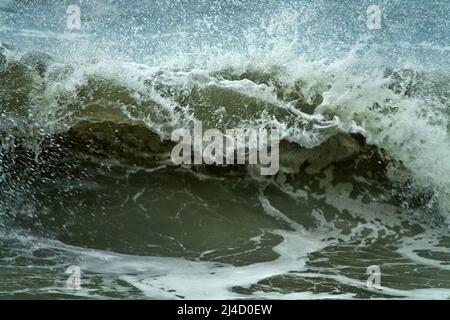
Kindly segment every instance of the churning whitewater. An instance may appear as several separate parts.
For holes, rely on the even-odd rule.
[[[148,2],[92,0],[82,2],[80,30],[66,30],[68,3],[0,1],[0,279],[0,298],[63,298],[226,299],[273,298],[277,299],[320,298],[448,298],[450,294],[450,111],[449,1],[380,1],[383,17],[380,29],[369,30],[366,23],[368,1],[266,1],[255,6],[253,1],[154,1]],[[175,164],[171,159],[175,130],[192,130],[197,122],[225,133],[228,129],[275,130],[279,133],[279,170],[273,175],[260,175],[260,165]],[[378,266],[381,271],[381,288],[374,289],[366,286],[369,266]],[[75,266],[81,280],[76,290],[67,286],[67,267]]]

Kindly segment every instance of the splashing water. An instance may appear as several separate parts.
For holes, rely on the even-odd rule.
[[[368,31],[365,16],[369,1],[336,2],[268,1],[256,7],[253,1],[157,1],[147,5],[140,2],[93,0],[81,3],[81,30],[66,30],[68,3],[0,1],[0,256],[0,297],[63,297],[180,299],[233,298],[447,298],[450,294],[450,218],[449,57],[449,1],[382,1],[378,5],[383,11],[381,29]],[[207,128],[276,128],[281,132],[280,171],[275,177],[257,177],[253,166],[174,166],[170,161],[171,133],[178,128],[190,128],[197,119]],[[81,267],[81,290],[73,290],[65,287],[68,265]],[[382,290],[367,289],[367,266],[380,265]]]

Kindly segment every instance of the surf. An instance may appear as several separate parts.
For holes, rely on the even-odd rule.
[[[181,3],[178,8],[165,1],[146,3],[92,1],[82,6],[81,29],[65,30],[66,7],[45,3],[6,3],[0,10],[13,6],[8,14],[2,14],[0,61],[0,271],[8,275],[0,286],[4,296],[120,298],[245,298],[327,298],[444,297],[448,283],[449,163],[449,75],[444,15],[429,16],[441,2],[410,4],[422,14],[414,14],[400,2],[380,6],[384,13],[381,29],[367,30],[365,6],[358,2],[344,3],[280,1],[255,6],[249,1]],[[173,133],[180,130],[190,131],[199,120],[204,128],[250,130],[279,131],[279,169],[275,175],[261,177],[253,164],[218,165],[214,163],[177,166],[171,159]],[[380,266],[382,291],[374,291],[365,287],[368,266]],[[81,288],[75,292],[65,288],[69,264],[81,270]],[[426,20],[430,30],[409,35]],[[38,24],[31,17],[41,14],[48,18]],[[202,140],[199,151],[208,147],[208,141]]]

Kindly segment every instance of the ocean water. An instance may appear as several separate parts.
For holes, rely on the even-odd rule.
[[[0,0],[0,298],[179,299],[354,299],[385,298],[446,299],[450,298],[450,2],[446,0],[314,1],[292,0],[154,0],[150,1],[100,0]],[[274,176],[258,176],[253,165],[217,166],[213,165],[175,166],[170,159],[172,131],[191,127],[196,119],[209,128],[268,128],[280,130],[280,171]],[[380,29],[369,28],[367,9],[372,4],[381,8]],[[80,29],[68,29],[69,5],[80,7]],[[381,289],[367,285],[369,265],[380,269]],[[79,270],[80,288],[67,286],[69,265]]]

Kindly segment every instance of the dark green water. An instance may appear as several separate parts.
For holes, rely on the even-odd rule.
[[[381,1],[382,29],[369,31],[366,24],[368,1],[264,1],[257,4],[251,1],[85,1],[78,3],[43,1],[0,1],[0,6],[0,290],[0,298],[236,299],[408,298],[447,299],[450,295],[449,183],[450,179],[449,106],[449,5],[447,1]],[[172,131],[182,128],[191,129],[194,120],[202,121],[204,128],[275,128],[281,131],[280,170],[275,176],[261,177],[256,166],[175,166],[170,159]],[[67,30],[67,5],[76,4],[81,8],[81,30]],[[380,266],[382,289],[367,288],[368,266]],[[81,289],[67,288],[68,266],[80,268]]]

